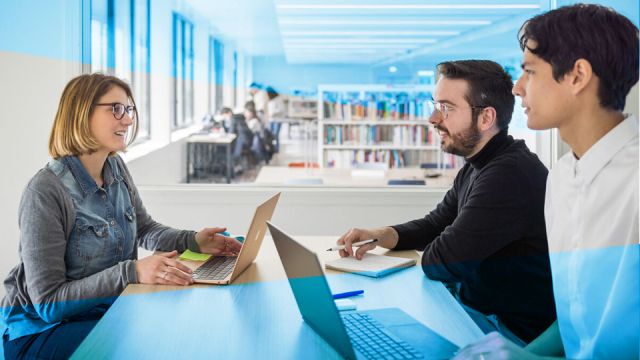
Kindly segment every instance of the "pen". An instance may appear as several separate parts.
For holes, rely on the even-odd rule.
[[[359,295],[364,293],[364,290],[357,290],[353,291],[345,292],[343,293],[333,294],[333,299],[339,299],[351,297]]]
[[[374,243],[378,241],[378,239],[374,239],[370,240],[366,240],[353,243],[352,246],[354,246],[359,247],[370,243]],[[327,251],[336,251],[345,249],[345,246],[343,245],[339,245],[331,248],[327,249]]]

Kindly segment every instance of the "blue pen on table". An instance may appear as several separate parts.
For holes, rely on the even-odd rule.
[[[339,299],[351,297],[359,295],[364,293],[364,290],[357,290],[353,291],[345,292],[343,293],[333,294],[333,299]]]

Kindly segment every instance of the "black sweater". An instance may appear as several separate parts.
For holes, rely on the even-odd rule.
[[[534,153],[530,153],[523,140],[515,140],[504,131],[493,137],[479,153],[470,158],[455,178],[453,186],[434,210],[423,218],[392,227],[400,234],[396,250],[412,249],[423,250],[422,267],[428,278],[449,283],[460,283],[460,297],[463,303],[485,314],[495,314],[512,331],[526,342],[530,342],[549,326],[556,318],[552,287],[544,217],[544,204],[547,170]]]

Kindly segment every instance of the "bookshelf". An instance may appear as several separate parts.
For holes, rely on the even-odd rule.
[[[291,96],[288,100],[287,113],[289,118],[311,118],[316,119],[318,115],[317,112],[317,102],[314,97],[313,99],[301,97],[297,97]]]
[[[318,90],[318,156],[320,167],[343,168],[366,167],[370,163],[385,164],[389,168],[419,167],[422,165],[434,169],[457,168],[462,164],[461,159],[442,152],[437,132],[427,123],[430,115],[428,102],[432,97],[433,85],[387,85],[368,84],[364,85],[319,85]]]

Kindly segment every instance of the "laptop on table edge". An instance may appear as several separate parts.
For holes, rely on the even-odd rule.
[[[441,359],[447,359],[453,356],[458,347],[413,318],[398,308],[387,308],[364,311],[357,311],[339,312],[332,297],[331,292],[323,272],[321,264],[316,254],[299,243],[272,224],[267,222],[272,237],[286,273],[298,307],[305,322],[342,356],[349,359],[359,358],[377,358],[360,351],[362,339],[354,340],[349,336],[345,325],[346,317],[352,314],[365,315],[381,326],[381,331],[392,339],[408,345],[415,351],[404,358]],[[350,323],[353,317],[349,316]]]
[[[225,277],[221,279],[209,279],[192,277],[195,283],[226,285],[231,283],[248,268],[255,259],[260,248],[266,232],[267,226],[267,221],[271,220],[273,214],[281,193],[278,192],[256,208],[253,218],[240,251],[237,256],[234,256],[235,260],[232,271]],[[195,267],[194,271],[212,261],[220,257],[211,256],[208,260]]]

